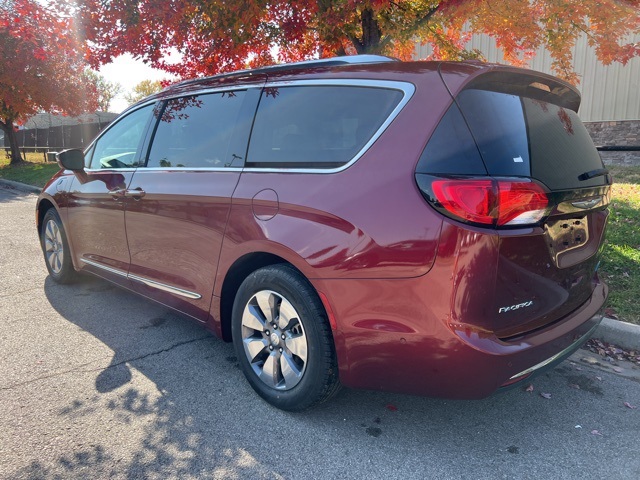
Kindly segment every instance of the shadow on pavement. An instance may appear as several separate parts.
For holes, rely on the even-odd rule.
[[[13,186],[0,182],[0,203],[8,203],[19,200],[23,199],[26,197],[30,197],[36,198],[37,194],[24,191]]]
[[[47,277],[44,287],[48,300],[58,313],[114,351],[109,367],[83,371],[93,376],[94,390],[81,398],[69,398],[68,405],[57,413],[70,422],[82,422],[100,430],[99,440],[56,459],[56,468],[36,460],[17,474],[23,478],[71,478],[111,476],[134,478],[178,477],[287,478],[339,478],[368,477],[409,478],[430,477],[482,477],[499,472],[519,472],[525,477],[533,471],[545,478],[557,468],[549,458],[560,451],[564,462],[578,462],[573,473],[588,472],[594,438],[586,429],[600,428],[608,413],[588,419],[575,403],[587,404],[589,411],[599,412],[603,395],[567,388],[567,379],[578,374],[567,362],[534,382],[537,390],[531,394],[520,389],[480,401],[449,401],[383,393],[345,390],[329,403],[306,413],[292,414],[270,408],[250,388],[239,370],[233,347],[211,336],[201,327],[171,311],[98,279],[86,278],[80,285],[58,286]],[[538,396],[541,391],[553,392],[552,401]]]

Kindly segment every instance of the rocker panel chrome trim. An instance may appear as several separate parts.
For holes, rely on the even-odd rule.
[[[128,278],[132,280],[140,282],[150,287],[165,291],[174,294],[188,298],[193,299],[200,299],[201,295],[194,292],[191,292],[180,288],[174,287],[158,282],[141,277],[136,275],[128,274]]]
[[[123,271],[103,265],[97,262],[83,258],[81,259],[84,263],[109,272],[144,284],[150,287],[154,288],[191,299],[198,299],[202,298],[200,294],[168,285],[142,277],[135,275],[129,274]]]
[[[79,259],[86,264],[87,264],[95,267],[109,272],[123,277],[127,277],[128,276],[126,272],[110,267],[106,266],[94,261],[83,258]]]

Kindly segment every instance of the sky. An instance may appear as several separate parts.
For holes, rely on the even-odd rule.
[[[110,112],[119,113],[125,109],[128,105],[124,98],[124,94],[131,91],[135,85],[144,80],[162,80],[171,76],[167,73],[150,67],[139,60],[134,59],[131,55],[127,54],[115,58],[113,62],[102,66],[98,71],[107,81],[119,83],[123,86],[123,91],[111,101]]]

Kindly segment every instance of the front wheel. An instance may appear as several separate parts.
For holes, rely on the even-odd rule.
[[[54,208],[50,208],[44,216],[41,234],[41,244],[44,255],[45,261],[49,274],[54,281],[61,284],[70,283],[77,278],[77,273],[74,269],[72,262],[68,243],[65,231],[60,218],[57,212]]]
[[[289,265],[281,264],[261,268],[247,277],[239,288],[234,304],[232,318],[232,331],[234,344],[241,367],[247,379],[256,392],[269,403],[282,410],[297,411],[309,408],[330,398],[339,388],[337,364],[333,339],[324,309],[314,289],[300,273]]]

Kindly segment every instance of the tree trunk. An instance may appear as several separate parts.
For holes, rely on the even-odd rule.
[[[6,119],[6,123],[0,121],[0,127],[4,133],[5,148],[8,140],[10,149],[10,157],[11,159],[10,164],[13,165],[19,164],[22,160],[14,128],[13,123],[10,119]]]
[[[362,45],[363,53],[373,54],[374,53],[380,53],[380,46],[382,33],[377,20],[372,9],[368,7],[361,12],[362,36],[361,43]]]

